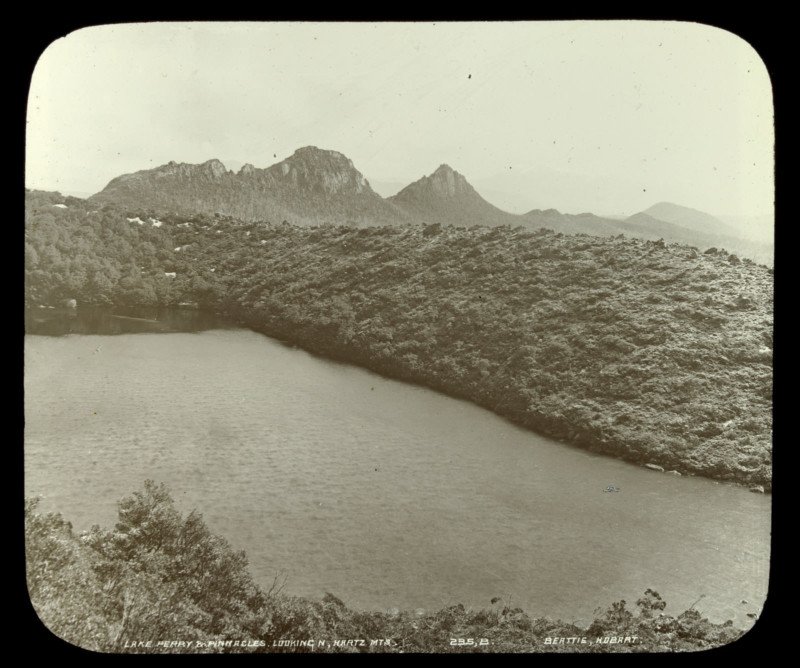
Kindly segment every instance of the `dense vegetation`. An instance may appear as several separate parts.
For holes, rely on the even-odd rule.
[[[304,228],[266,223],[245,223],[221,216],[163,216],[156,227],[147,212],[121,212],[109,205],[97,210],[88,202],[29,192],[26,228],[26,291],[29,305],[53,304],[64,299],[119,305],[169,305],[188,302],[233,315],[248,326],[315,351],[471,400],[532,429],[589,449],[686,473],[771,487],[772,270],[718,249],[701,250],[660,241],[558,234],[544,229],[419,226],[357,228],[326,226]]]
[[[96,526],[78,536],[60,514],[39,512],[37,499],[26,501],[25,524],[28,587],[31,601],[42,622],[57,636],[79,647],[106,652],[166,653],[305,652],[421,652],[674,651],[697,650],[731,643],[743,633],[729,622],[714,625],[692,608],[673,618],[661,612],[666,604],[657,593],[648,589],[636,603],[636,612],[627,609],[625,601],[615,603],[585,628],[545,617],[535,618],[495,600],[483,610],[469,610],[459,605],[432,612],[355,612],[330,593],[319,602],[285,595],[279,585],[266,592],[256,585],[248,572],[246,554],[233,550],[225,539],[210,533],[199,513],[180,514],[165,486],[146,481],[144,490],[120,500],[117,524],[111,531]],[[587,638],[584,644],[552,644],[551,638]],[[457,639],[486,639],[484,646],[451,645]],[[337,641],[363,641],[349,645]]]

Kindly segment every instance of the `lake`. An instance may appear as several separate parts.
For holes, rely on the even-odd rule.
[[[495,596],[530,613],[588,624],[595,609],[625,598],[630,609],[648,587],[657,590],[668,603],[666,612],[676,614],[692,605],[716,623],[731,618],[741,628],[752,624],[746,613],[760,613],[768,581],[771,497],[700,478],[670,476],[580,450],[521,429],[475,405],[310,354],[198,312],[184,309],[114,317],[107,311],[82,309],[72,316],[32,312],[25,319],[25,494],[42,496],[42,510],[60,511],[80,532],[94,524],[114,526],[117,500],[141,488],[145,478],[167,483],[181,511],[199,510],[212,530],[247,552],[253,576],[267,588],[277,574],[287,577],[285,592],[317,599],[331,591],[351,607],[366,609],[434,609],[457,603],[482,608]]]

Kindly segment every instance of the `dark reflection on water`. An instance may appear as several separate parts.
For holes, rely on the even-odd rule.
[[[195,332],[213,329],[226,329],[236,327],[231,321],[212,313],[192,308],[138,307],[114,307],[83,306],[73,309],[28,309],[25,313],[25,330],[27,334],[50,336],[61,336],[72,334],[112,335],[136,333],[171,332]]]

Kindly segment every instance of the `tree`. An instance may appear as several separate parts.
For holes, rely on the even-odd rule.
[[[101,582],[92,567],[91,554],[77,539],[72,530],[71,524],[55,513],[43,514],[38,512],[39,499],[27,499],[25,505],[25,541],[28,590],[32,605],[42,622],[57,636],[77,646],[92,649],[101,649],[109,646],[113,632],[104,613],[102,602],[103,595]]]
[[[211,533],[198,513],[193,512],[183,519],[165,486],[147,480],[143,492],[136,492],[119,502],[119,519],[113,531],[104,532],[95,527],[86,537],[86,541],[102,558],[95,570],[101,575],[104,585],[115,593],[117,604],[115,611],[119,619],[119,637],[136,637],[135,629],[147,629],[151,636],[156,628],[163,637],[219,637],[243,632],[242,623],[257,623],[256,614],[264,603],[264,597],[249,575],[245,553],[234,551],[226,540]]]
[[[26,547],[29,592],[34,607],[45,625],[68,642],[92,649],[119,651],[121,642],[156,638],[213,639],[261,637],[266,629],[265,596],[252,580],[244,552],[234,551],[226,540],[211,533],[198,513],[192,512],[185,519],[177,509],[166,487],[147,480],[143,489],[119,501],[119,519],[111,532],[96,526],[79,537],[74,535],[71,525],[56,514],[40,515],[37,500],[26,502]]]

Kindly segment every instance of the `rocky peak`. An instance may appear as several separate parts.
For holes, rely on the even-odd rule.
[[[297,188],[321,192],[327,194],[374,194],[366,179],[354,166],[352,161],[342,154],[336,151],[320,149],[314,146],[308,146],[296,150],[292,156],[268,169],[272,176],[281,182],[288,183]]]
[[[337,151],[326,149],[321,149],[315,146],[310,145],[296,149],[292,156],[293,159],[314,160],[318,160],[331,159],[347,163],[352,166],[352,162],[341,153]]]
[[[121,176],[113,181],[135,181],[156,179],[160,181],[174,177],[181,179],[193,179],[199,176],[214,179],[218,179],[227,174],[227,170],[222,162],[217,159],[211,159],[201,164],[179,163],[172,161],[155,168]]]
[[[245,163],[241,168],[238,173],[239,176],[245,176],[253,174],[255,171],[255,167],[250,163]]]
[[[446,164],[442,164],[437,169],[429,178],[431,186],[436,193],[442,196],[451,197],[467,193],[472,190],[465,177]]]
[[[205,173],[215,178],[219,178],[227,173],[227,169],[221,161],[217,159],[212,159],[203,163],[200,166]]]
[[[465,196],[472,197],[479,197],[465,177],[446,164],[442,164],[429,176],[425,176],[405,188],[394,197],[400,200],[406,200],[426,199],[431,197],[449,199]]]

